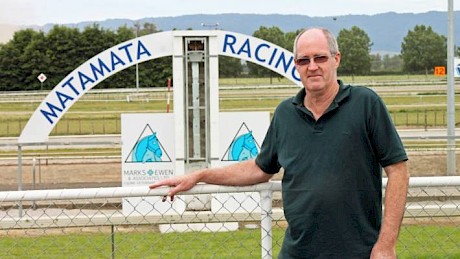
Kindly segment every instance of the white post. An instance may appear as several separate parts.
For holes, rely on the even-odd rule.
[[[260,199],[261,211],[261,245],[262,249],[261,258],[264,259],[272,259],[272,190],[265,190],[260,192],[260,196],[261,200]]]
[[[21,144],[18,144],[18,173],[17,177],[18,187],[18,191],[22,191],[23,187],[22,180],[22,148]],[[21,214],[23,214],[22,210],[23,208],[22,203],[23,202],[19,201],[18,206],[18,211],[19,215],[17,216],[22,217],[23,215]]]
[[[447,51],[447,74],[448,78],[447,97],[447,140],[448,145],[447,146],[448,153],[447,160],[447,175],[451,176],[456,175],[456,161],[455,148],[456,144],[455,133],[455,95],[454,72],[454,25],[453,4],[453,0],[448,0],[448,28]]]
[[[211,34],[209,38],[208,50],[209,56],[208,76],[209,80],[209,98],[207,99],[209,107],[209,126],[210,141],[207,145],[207,149],[210,153],[209,154],[210,161],[209,162],[211,167],[219,166],[220,158],[220,151],[219,142],[220,138],[219,133],[220,129],[219,118],[220,114],[219,103],[219,54],[220,49],[219,46],[218,38],[216,34]]]
[[[192,123],[193,147],[194,145],[193,152],[193,158],[201,158],[201,154],[200,143],[201,136],[200,113],[200,103],[199,80],[199,62],[192,62],[192,93],[193,119]]]
[[[174,73],[173,74],[173,80],[174,89],[172,93],[173,95],[174,109],[173,109],[175,124],[175,135],[176,175],[183,175],[185,171],[184,165],[185,153],[185,120],[184,97],[184,78],[183,45],[183,40],[181,35],[173,35],[173,58],[172,65]]]

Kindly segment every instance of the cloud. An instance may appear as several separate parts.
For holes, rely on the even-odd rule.
[[[12,39],[14,32],[15,32],[21,29],[22,28],[16,25],[12,25],[0,24],[0,44],[3,43],[5,43]]]
[[[31,25],[43,25],[47,23],[63,24],[68,23],[76,23],[84,21],[100,21],[111,18],[126,18],[134,20],[149,17],[179,16],[189,14],[247,13],[268,14],[301,14],[311,16],[332,16],[352,14],[373,14],[389,12],[407,13],[409,12],[418,13],[432,10],[447,11],[447,4],[445,0],[373,0],[371,4],[363,4],[363,0],[323,0],[320,5],[307,4],[305,0],[270,1],[262,0],[235,0],[231,1],[199,0],[189,1],[177,0],[122,0],[1,0],[0,15],[0,24]],[[459,10],[458,4],[454,9]]]
[[[14,0],[2,0],[1,4],[2,6],[0,9],[0,24],[29,24],[33,23],[38,16],[36,6],[38,1],[28,0],[20,0],[22,1]]]

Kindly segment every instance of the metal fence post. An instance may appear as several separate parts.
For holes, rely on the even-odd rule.
[[[114,259],[115,257],[115,238],[114,225],[111,225],[111,258]]]
[[[22,148],[21,144],[18,144],[18,170],[17,179],[18,187],[18,191],[22,191],[23,187],[22,180]],[[23,210],[22,201],[19,201],[18,204],[18,216],[20,219],[23,215],[22,216]]]
[[[261,257],[263,259],[272,259],[272,190],[265,190],[260,192],[261,200],[260,199],[261,211],[261,246],[262,250]]]
[[[427,120],[427,111],[425,108],[424,117],[424,123],[425,131],[427,131],[428,124],[427,126],[428,123]]]
[[[36,160],[35,156],[32,160],[32,190],[35,190],[36,186],[35,188],[36,180]],[[35,201],[33,201],[32,203],[32,207],[35,211],[37,209],[37,205]]]

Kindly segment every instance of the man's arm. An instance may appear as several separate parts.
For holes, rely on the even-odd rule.
[[[199,182],[204,182],[210,184],[227,185],[238,186],[251,185],[268,181],[273,176],[272,174],[268,174],[261,170],[259,166],[255,163],[255,159],[217,168],[208,168],[196,171],[192,173],[172,178],[159,181],[149,186],[150,189],[162,186],[168,186],[172,187],[167,195],[173,200],[175,194],[189,190]]]
[[[388,178],[388,180],[385,192],[384,213],[382,225],[378,239],[371,253],[371,258],[396,258],[396,244],[402,220],[404,214],[409,182],[409,175],[405,161],[404,161],[386,167],[384,168]]]

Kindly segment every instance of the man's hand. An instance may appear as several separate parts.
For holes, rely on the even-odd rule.
[[[198,171],[197,173],[189,174],[162,180],[155,183],[149,186],[150,190],[161,186],[165,186],[174,187],[169,190],[169,191],[167,195],[168,196],[170,196],[170,200],[173,201],[174,197],[177,193],[189,190],[197,184],[199,180],[199,176]],[[164,198],[163,196],[163,202],[166,201],[166,195]]]
[[[268,174],[261,170],[253,159],[233,164],[222,167],[201,169],[192,173],[172,178],[159,181],[149,186],[150,189],[156,188],[162,186],[167,186],[172,187],[163,199],[164,202],[167,196],[170,196],[172,201],[177,193],[189,190],[199,182],[210,184],[234,186],[246,186],[269,181],[273,174]]]
[[[370,258],[373,259],[395,259],[397,258],[396,254],[396,250],[394,246],[387,246],[378,242],[374,245],[374,246],[372,250]]]

